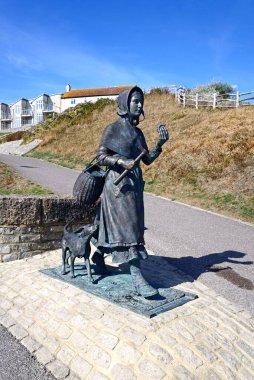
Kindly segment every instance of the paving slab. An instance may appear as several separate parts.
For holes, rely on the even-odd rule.
[[[168,267],[168,273],[163,275],[165,281],[170,281],[174,289],[197,294],[199,298],[173,310],[167,311],[151,319],[120,307],[74,286],[70,283],[46,276],[41,270],[56,267],[61,263],[61,251],[57,250],[18,261],[0,264],[0,323],[10,331],[57,379],[158,379],[254,379],[254,316],[248,312],[220,296],[197,280],[193,281],[187,276],[172,265]],[[156,276],[160,276],[160,271],[154,268]]]

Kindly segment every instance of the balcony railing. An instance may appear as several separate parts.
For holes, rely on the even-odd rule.
[[[47,106],[49,107],[44,107],[42,111],[46,113],[55,112],[57,112],[54,106]]]
[[[1,120],[3,121],[7,121],[12,120],[12,116],[11,113],[5,112],[1,112],[0,116],[1,114]]]
[[[28,117],[32,117],[33,115],[33,113],[31,109],[21,109],[21,116]]]

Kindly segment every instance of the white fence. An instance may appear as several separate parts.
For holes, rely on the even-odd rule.
[[[254,106],[254,91],[247,92],[243,93],[237,92],[220,95],[216,93],[212,94],[191,94],[183,90],[179,90],[181,91],[176,92],[176,101],[184,107],[189,106],[195,107],[197,109],[201,107],[224,108],[234,108],[244,106]]]

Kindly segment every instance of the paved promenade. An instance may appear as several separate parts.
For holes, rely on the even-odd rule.
[[[194,281],[169,264],[167,276],[176,288],[197,294],[199,298],[173,310],[164,313],[151,319],[146,318],[91,295],[71,285],[49,277],[39,272],[40,269],[56,267],[61,263],[61,251],[57,250],[18,261],[0,264],[1,285],[0,290],[0,323],[4,326],[58,379],[86,379],[91,380],[114,379],[121,380],[144,379],[152,380],[169,379],[189,380],[194,379],[210,380],[229,379],[254,379],[254,316],[226,300],[198,281]],[[155,270],[153,276],[160,275]]]

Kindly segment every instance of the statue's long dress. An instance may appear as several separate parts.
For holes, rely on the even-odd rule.
[[[111,253],[113,262],[118,263],[127,262],[136,258],[147,259],[147,252],[144,246],[144,202],[143,197],[144,185],[141,168],[139,166],[132,169],[117,186],[114,182],[124,170],[124,169],[116,163],[120,156],[131,159],[137,158],[143,149],[148,150],[144,135],[140,129],[130,124],[129,120],[121,118],[106,128],[102,137],[101,144],[98,151],[97,160],[101,163],[109,165],[109,171],[105,181],[105,185],[102,193],[100,206],[98,210],[97,221],[99,225],[98,239],[96,245],[102,253]],[[157,148],[143,157],[143,162],[148,165],[160,154],[161,150]],[[113,134],[114,138],[109,138]]]

